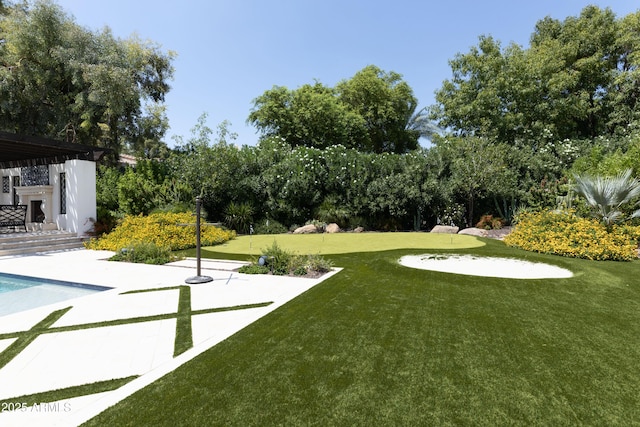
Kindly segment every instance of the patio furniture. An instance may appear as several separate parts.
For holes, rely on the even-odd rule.
[[[27,231],[26,226],[27,205],[0,205],[0,227],[14,227],[22,226],[25,232]]]

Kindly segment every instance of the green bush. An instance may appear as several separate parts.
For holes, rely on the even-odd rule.
[[[288,229],[284,225],[277,221],[273,219],[264,219],[256,224],[254,228],[254,234],[283,234],[288,232]]]
[[[253,206],[249,203],[240,203],[230,202],[225,211],[225,224],[228,228],[236,230],[238,233],[247,234],[249,233],[250,226],[254,212]]]
[[[464,223],[465,219],[465,209],[464,205],[456,203],[451,204],[446,206],[439,214],[439,218],[443,225],[459,225]]]
[[[103,207],[97,206],[97,219],[93,222],[93,226],[91,234],[96,237],[99,237],[111,231],[116,227],[118,220],[112,211],[107,209]]]
[[[192,203],[182,202],[177,202],[173,203],[170,203],[154,209],[151,212],[151,214],[158,213],[186,213],[184,212],[190,213],[193,209]],[[205,218],[208,215],[204,209],[201,209],[201,217]]]
[[[290,262],[294,256],[291,252],[287,251],[279,246],[275,240],[269,248],[263,250],[262,255],[268,260],[267,264],[271,272],[276,275],[287,275],[290,271]]]
[[[147,162],[139,164],[136,169],[128,168],[120,178],[118,185],[118,205],[120,210],[124,213],[130,215],[149,214],[156,206],[155,196],[158,192],[159,185],[156,178],[153,177],[152,168],[142,167]]]
[[[165,264],[176,259],[176,257],[172,255],[171,250],[168,246],[159,246],[153,243],[138,243],[129,247],[123,248],[117,251],[116,255],[112,256],[109,260],[137,263],[153,264],[158,265]]]
[[[369,219],[361,216],[356,216],[348,218],[346,226],[352,229],[354,229],[358,227],[362,227],[366,229],[367,229],[371,228]]]
[[[308,255],[306,258],[306,263],[305,268],[310,272],[325,273],[330,271],[333,266],[333,262],[319,255]]]
[[[303,276],[307,274],[307,269],[302,265],[298,266],[296,268],[292,270],[292,274],[296,276]]]
[[[241,267],[238,271],[241,273],[248,274],[266,274],[270,273],[269,267],[255,264],[249,264],[251,265],[246,265]]]
[[[333,265],[331,261],[325,259],[318,255],[298,255],[283,249],[274,241],[272,245],[262,251],[261,257],[250,265],[241,267],[238,272],[249,274],[260,274],[291,275],[300,276],[320,274],[330,271]],[[264,259],[265,265],[259,265],[260,258]]]
[[[336,223],[344,227],[346,225],[351,214],[350,210],[346,208],[343,204],[338,201],[336,195],[331,195],[326,197],[318,208],[315,213],[317,218],[324,223]]]

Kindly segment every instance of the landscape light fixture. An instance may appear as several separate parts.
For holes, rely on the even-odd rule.
[[[186,279],[184,283],[191,284],[198,284],[205,283],[213,281],[213,278],[209,276],[205,276],[201,275],[201,252],[200,225],[200,221],[202,200],[199,196],[196,199],[196,221],[195,225],[196,229],[196,257],[197,275]]]

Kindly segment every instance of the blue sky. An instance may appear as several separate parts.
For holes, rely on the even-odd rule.
[[[174,81],[166,100],[170,127],[166,140],[172,146],[172,135],[190,136],[190,131],[202,113],[208,113],[208,125],[214,129],[223,120],[231,121],[231,130],[239,135],[236,143],[254,145],[258,138],[257,130],[245,123],[254,99],[275,85],[293,89],[316,80],[328,86],[349,78],[367,65],[373,64],[386,71],[397,71],[413,89],[421,107],[434,104],[434,93],[451,74],[448,62],[458,52],[464,53],[477,44],[479,35],[491,35],[506,47],[511,41],[526,47],[536,22],[546,16],[562,20],[569,16],[577,16],[588,3],[611,8],[618,17],[640,10],[637,0],[538,0],[534,1],[490,0],[427,1],[415,0],[382,1],[378,0],[188,0],[180,2],[159,2],[155,0],[55,0],[81,26],[94,30],[109,26],[116,37],[126,38],[133,34],[160,44],[163,50],[176,52]]]

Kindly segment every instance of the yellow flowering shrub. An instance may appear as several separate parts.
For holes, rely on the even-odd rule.
[[[640,226],[639,226],[624,225],[620,227],[621,232],[629,236],[630,239],[640,245]]]
[[[140,243],[153,243],[159,246],[168,246],[172,250],[178,250],[196,247],[195,225],[179,225],[183,224],[192,224],[196,221],[191,213],[157,213],[146,216],[126,216],[118,226],[111,232],[97,239],[92,239],[84,245],[90,249],[116,251]],[[201,245],[208,246],[223,243],[236,237],[235,231],[227,231],[214,226],[201,224]]]
[[[569,213],[556,213],[548,211],[544,212],[525,212],[520,215],[516,227],[503,241],[508,245],[530,251],[594,260],[608,260],[629,261],[637,258],[637,241],[631,237],[632,233],[624,226],[613,226],[609,231],[605,225],[594,219],[581,218]]]

